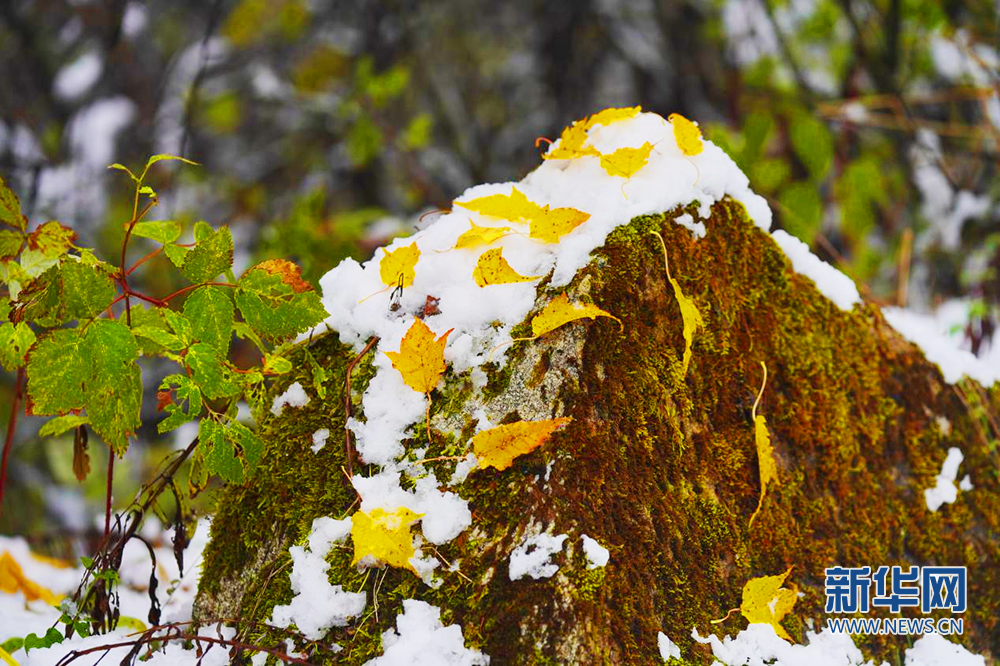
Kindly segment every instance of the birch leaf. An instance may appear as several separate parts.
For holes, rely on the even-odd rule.
[[[512,233],[511,227],[492,227],[480,226],[470,221],[471,229],[460,235],[452,249],[473,248],[490,244],[503,237]]]
[[[4,551],[0,558],[0,591],[11,594],[21,591],[28,602],[41,599],[48,605],[57,605],[61,597],[55,594],[46,588],[30,580],[24,573],[20,565],[8,551]]]
[[[495,248],[486,251],[479,257],[476,267],[473,272],[473,276],[477,284],[481,287],[492,285],[528,282],[538,279],[543,276],[523,276],[516,272],[502,256],[502,248]]]
[[[583,147],[587,139],[587,120],[575,122],[563,130],[557,146],[546,153],[542,155],[543,159],[572,159],[588,155],[599,156],[599,152],[593,147]]]
[[[749,523],[748,528],[752,526],[754,520],[761,509],[768,484],[777,480],[777,467],[770,437],[765,418],[762,414],[757,414],[757,408],[765,387],[767,378],[767,372],[766,365],[761,362],[764,372],[764,377],[760,392],[752,408],[755,430],[755,444],[758,457],[761,485],[760,495],[757,507],[751,517]]]
[[[530,220],[530,229],[529,234],[530,238],[547,243],[557,243],[561,237],[585,222],[590,218],[590,214],[573,208],[563,207],[552,209],[547,205],[540,209],[539,214]]]
[[[599,316],[609,317],[618,322],[620,327],[622,326],[621,320],[595,305],[582,303],[569,303],[567,295],[563,293],[554,299],[537,315],[532,320],[532,331],[534,336],[540,336],[553,330],[569,322],[583,318],[594,319]]]
[[[638,115],[642,109],[640,105],[635,107],[615,108],[609,108],[591,116],[585,121],[585,126],[587,130],[598,125],[608,125],[615,122],[632,118]]]
[[[794,642],[785,630],[780,624],[781,619],[792,609],[797,598],[797,589],[781,588],[783,583],[791,571],[790,567],[784,574],[754,578],[748,581],[743,587],[740,611],[750,624],[759,623],[768,624],[773,627],[778,636],[790,642]]]
[[[400,568],[408,569],[417,573],[413,566],[409,561],[415,554],[409,527],[424,514],[416,513],[405,507],[400,507],[390,513],[381,508],[374,509],[370,514],[359,510],[351,516],[352,524],[351,533],[354,545],[354,557],[351,564],[356,564],[366,556],[371,555],[381,562]]]
[[[443,353],[450,330],[435,340],[433,332],[422,320],[416,318],[401,342],[400,352],[385,352],[392,364],[400,373],[405,383],[415,391],[427,394],[435,388],[446,368]]]
[[[415,242],[407,246],[401,247],[391,252],[383,249],[383,256],[379,264],[380,278],[385,285],[392,287],[400,286],[404,288],[412,285],[415,278],[415,268],[420,256],[419,248]]]
[[[649,142],[645,142],[640,148],[621,148],[609,154],[601,155],[600,164],[609,175],[629,178],[646,165],[653,147]]]
[[[669,115],[668,120],[672,123],[675,140],[679,149],[687,156],[693,156],[699,154],[703,151],[702,133],[697,125],[680,114],[675,113]]]
[[[515,222],[525,219],[530,219],[537,215],[542,208],[533,202],[515,187],[513,187],[510,195],[497,194],[479,198],[464,202],[455,201],[456,205],[481,214],[504,219]]]
[[[554,431],[571,422],[570,416],[551,420],[533,421],[521,421],[496,427],[477,433],[472,440],[475,455],[481,468],[493,467],[501,471],[510,467],[514,458],[532,451],[546,442]]]
[[[698,328],[704,324],[702,316],[692,300],[685,295],[676,279],[670,277],[669,280],[672,286],[681,311],[683,326],[683,335],[685,342],[685,348],[682,361],[682,376],[686,375],[692,353],[693,338]]]

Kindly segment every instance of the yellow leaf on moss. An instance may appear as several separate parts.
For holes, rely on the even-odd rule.
[[[503,237],[512,233],[511,227],[490,227],[480,226],[470,221],[471,229],[465,232],[459,236],[453,249],[472,248],[490,244]]]
[[[496,427],[477,433],[472,440],[474,453],[481,468],[493,467],[501,471],[511,466],[514,458],[532,451],[546,442],[554,431],[571,422],[570,416],[555,419],[538,421],[521,421]]]
[[[525,219],[529,219],[538,214],[542,208],[531,201],[515,187],[513,187],[510,195],[497,194],[479,198],[464,202],[455,201],[455,205],[486,215],[500,218],[515,222]]]
[[[781,588],[783,583],[791,571],[790,567],[784,574],[754,578],[748,581],[743,587],[740,611],[750,624],[760,623],[772,625],[778,636],[790,642],[794,642],[782,626],[780,622],[793,607],[797,598],[797,588]]]
[[[62,597],[41,586],[26,577],[20,565],[8,551],[4,551],[0,558],[0,590],[11,595],[19,591],[23,593],[27,601],[42,599],[46,604],[57,605]]]
[[[531,218],[529,236],[533,239],[548,243],[557,243],[561,237],[585,222],[590,218],[590,214],[573,208],[563,207],[552,209],[546,204],[535,217]]]
[[[702,152],[703,148],[702,135],[700,129],[697,125],[680,114],[675,113],[669,115],[668,120],[672,123],[675,140],[682,153],[688,156],[693,156]]]
[[[354,546],[353,566],[366,556],[371,555],[381,562],[399,568],[408,569],[417,572],[409,561],[415,554],[409,527],[424,514],[418,514],[405,507],[400,507],[390,513],[381,508],[374,509],[370,514],[359,510],[351,516],[352,524],[351,533]]]
[[[621,148],[609,154],[601,155],[600,164],[609,175],[629,178],[646,165],[653,147],[649,142],[645,142],[640,148]]]
[[[583,303],[569,303],[567,295],[563,293],[554,299],[537,315],[532,320],[532,331],[534,336],[539,336],[549,332],[569,322],[583,318],[594,319],[599,316],[610,317],[619,323],[621,329],[622,321],[613,315],[594,305]]]
[[[629,119],[638,115],[642,109],[640,105],[635,107],[615,108],[609,108],[595,114],[586,119],[585,124],[587,130],[597,125],[608,125],[617,121]]]
[[[538,279],[542,276],[523,276],[516,272],[502,256],[502,248],[496,248],[485,251],[479,258],[473,272],[473,276],[478,286],[482,287],[493,285],[526,282]]]
[[[686,376],[692,352],[693,337],[699,327],[703,325],[703,318],[692,300],[685,295],[676,279],[670,277],[669,280],[672,286],[681,311],[683,327],[683,335],[685,342],[685,347],[682,360],[682,376]]]
[[[595,148],[584,145],[588,137],[586,120],[576,121],[562,131],[558,146],[543,155],[543,159],[572,159],[588,155],[595,156],[601,155]]]
[[[416,319],[401,341],[400,352],[386,352],[394,368],[400,372],[405,383],[414,390],[421,393],[428,393],[435,388],[446,368],[443,355],[447,338],[453,328],[436,339],[428,326],[421,319]]]
[[[749,521],[748,528],[752,526],[754,520],[760,511],[764,500],[768,484],[777,480],[777,468],[772,444],[764,415],[757,413],[757,409],[767,381],[767,369],[765,363],[761,362],[764,371],[762,386],[752,409],[755,429],[755,444],[758,457],[761,486],[758,504]]]
[[[380,278],[385,285],[392,287],[400,286],[405,288],[413,284],[415,276],[415,268],[420,256],[420,251],[415,242],[391,252],[383,250],[384,254],[379,264]]]

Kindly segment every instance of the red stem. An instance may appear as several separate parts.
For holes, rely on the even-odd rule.
[[[104,539],[107,540],[110,532],[110,523],[112,503],[112,489],[113,475],[115,455],[113,450],[109,446],[109,456],[107,473],[106,492],[105,520],[104,535]]]
[[[236,284],[220,282],[205,282],[185,287],[170,294],[161,299],[162,304],[167,304],[171,300],[183,294],[204,286],[216,286],[236,288]]]
[[[25,378],[25,370],[23,367],[18,369],[14,387],[14,392],[4,445],[2,455],[2,463],[0,463],[0,515],[2,515],[3,499],[9,455],[12,447],[14,434],[16,429],[16,423],[18,415],[22,390]]]

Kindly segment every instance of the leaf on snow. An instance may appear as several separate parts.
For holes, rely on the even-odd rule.
[[[547,243],[557,243],[562,236],[572,231],[590,218],[590,214],[570,207],[561,207],[553,209],[546,205],[539,210],[538,214],[530,219],[530,238]]]
[[[477,225],[470,220],[471,229],[460,235],[452,249],[473,248],[490,244],[512,232],[511,227],[489,227]]]
[[[380,277],[384,285],[392,287],[400,286],[404,288],[412,285],[415,278],[415,268],[420,256],[420,250],[415,242],[407,246],[401,247],[394,251],[383,250],[383,256],[379,263]]]
[[[21,591],[28,602],[41,599],[48,605],[58,605],[61,596],[55,594],[46,588],[30,580],[24,573],[20,565],[6,549],[0,556],[0,591],[11,594]]]
[[[600,165],[609,175],[629,178],[646,165],[653,147],[649,142],[645,142],[640,148],[621,148],[609,154],[601,155]]]
[[[599,316],[609,317],[618,322],[621,328],[622,321],[613,315],[594,305],[583,303],[569,303],[567,295],[563,293],[554,299],[537,315],[532,320],[532,331],[534,336],[539,336],[549,332],[569,322],[583,318],[594,319]]]
[[[575,123],[563,129],[557,146],[542,155],[543,159],[572,159],[584,156],[599,156],[600,154],[595,148],[584,145],[587,140],[587,120],[573,122]]]
[[[351,533],[354,546],[354,554],[352,565],[356,564],[366,556],[371,555],[379,561],[398,568],[408,569],[417,573],[414,567],[409,561],[415,554],[409,527],[422,516],[405,507],[400,507],[389,513],[381,508],[373,509],[370,514],[359,510],[351,516],[352,524]]]
[[[514,458],[532,451],[546,442],[553,432],[572,421],[569,416],[555,419],[536,421],[521,421],[503,425],[479,432],[472,439],[474,452],[481,468],[493,467],[501,471],[511,466]]]
[[[481,214],[504,219],[515,222],[533,218],[542,209],[539,205],[531,201],[514,186],[510,195],[498,194],[482,197],[465,202],[455,201],[456,205]]]
[[[791,571],[790,567],[784,574],[754,578],[744,584],[740,609],[745,618],[752,624],[757,623],[769,624],[773,627],[778,636],[790,642],[794,642],[785,630],[780,624],[781,619],[792,609],[797,598],[797,588],[790,589],[781,587]]]
[[[679,114],[673,113],[668,116],[668,121],[672,123],[675,140],[678,147],[684,155],[691,156],[697,155],[703,151],[702,135],[698,125]]]
[[[638,115],[642,109],[641,105],[636,107],[613,108],[609,108],[595,114],[586,119],[585,126],[588,130],[593,127],[599,125],[608,125],[615,122],[632,118]]]
[[[392,364],[400,373],[405,383],[414,390],[421,393],[428,393],[435,388],[446,368],[443,354],[450,330],[436,339],[428,326],[421,319],[416,319],[402,339],[399,352],[385,352]]]
[[[542,276],[523,276],[516,272],[502,256],[502,248],[493,248],[480,255],[473,273],[474,278],[478,286],[482,287],[493,285],[528,282],[538,279]]]

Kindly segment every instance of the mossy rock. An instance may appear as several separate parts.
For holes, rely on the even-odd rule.
[[[482,408],[493,423],[570,416],[573,423],[503,472],[478,469],[457,489],[473,510],[473,527],[437,551],[443,559],[460,562],[461,573],[440,572],[444,584],[433,590],[405,570],[357,572],[347,546],[331,552],[330,582],[369,593],[367,614],[316,643],[297,642],[317,663],[359,664],[381,654],[380,634],[393,626],[404,598],[418,598],[441,608],[444,624],[460,623],[468,646],[483,650],[497,664],[658,664],[657,631],[670,635],[689,664],[712,663],[710,649],[691,640],[691,630],[736,633],[746,622],[736,616],[719,626],[708,623],[738,605],[745,581],[794,569],[789,579],[804,593],[781,625],[800,642],[810,621],[825,625],[824,569],[831,566],[950,565],[968,566],[968,602],[962,644],[990,659],[1000,655],[1000,455],[997,449],[1000,387],[984,388],[968,380],[949,386],[937,368],[889,326],[873,303],[843,313],[793,268],[769,235],[750,223],[741,204],[726,199],[713,207],[704,240],[671,221],[686,210],[635,219],[614,231],[568,288],[575,297],[593,302],[623,320],[622,330],[610,319],[576,321],[533,342],[515,344],[508,365],[478,391],[467,375],[450,376],[433,398],[431,457],[463,453],[475,426],[473,411]],[[277,390],[297,380],[307,387],[311,402],[262,425],[269,449],[254,479],[221,492],[195,610],[198,618],[242,618],[244,639],[277,646],[285,635],[262,627],[276,605],[291,600],[289,546],[304,541],[316,516],[348,516],[356,497],[344,473],[345,372],[355,355],[332,334],[316,339],[307,350],[330,374],[319,388],[299,348],[296,369]],[[508,581],[507,560],[526,534],[550,528],[570,535],[551,579]],[[761,493],[751,409],[761,383],[762,360],[770,375],[759,411],[767,418],[779,470],[751,530],[747,525]],[[922,491],[933,485],[950,445],[961,447],[975,488],[934,513],[926,508]],[[654,230],[668,241],[671,272],[704,316],[686,376],[682,372],[682,320]],[[857,639],[866,656],[899,664],[912,638],[883,636]],[[606,569],[587,570],[579,539],[584,532],[612,551]],[[354,367],[351,397],[354,415],[361,418],[360,396],[372,372],[369,358]],[[333,434],[324,449],[313,454],[311,433],[325,426]],[[428,447],[426,427],[417,424],[409,447]],[[450,477],[454,462],[428,463],[442,480]],[[539,307],[557,293],[540,286]]]

